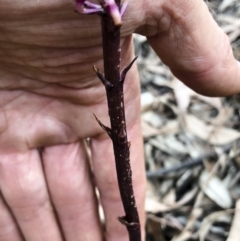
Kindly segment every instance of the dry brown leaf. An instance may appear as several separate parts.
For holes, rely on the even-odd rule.
[[[223,0],[220,5],[219,8],[220,11],[223,11],[227,8],[234,4],[236,0]]]
[[[151,106],[154,102],[155,98],[150,92],[145,92],[141,94],[141,107],[142,111],[143,111],[151,107]]]
[[[168,210],[169,210],[169,206],[165,204],[160,202],[159,199],[159,198],[155,189],[155,187],[152,183],[148,181],[147,183],[147,187],[145,203],[145,211],[148,212],[155,213],[160,212],[164,212]]]
[[[212,125],[217,126],[221,126],[225,124],[232,117],[233,113],[233,109],[228,107],[224,107],[220,109],[218,115],[214,119],[210,121]]]
[[[141,124],[143,137],[146,138],[153,136],[155,136],[159,134],[159,129],[157,129],[149,125],[149,124],[142,120]]]
[[[141,119],[142,117],[142,120],[146,122],[152,126],[152,127],[156,128],[160,128],[163,124],[163,120],[159,114],[152,110],[149,110],[144,113],[143,112]]]
[[[183,206],[195,197],[196,193],[197,195],[198,187],[194,188],[184,195],[184,196],[180,201],[173,203],[172,201],[172,203],[168,205],[161,202],[155,197],[147,194],[147,197],[145,201],[145,210],[148,212],[156,213],[159,212],[168,212],[175,209],[179,208]]]
[[[239,199],[236,204],[235,213],[232,225],[230,231],[227,241],[239,241],[240,237],[240,199]]]
[[[228,190],[223,181],[221,180],[216,176],[209,176],[211,175],[209,172],[205,171],[203,171],[201,175],[199,180],[199,184],[203,192],[213,201],[219,206],[223,208],[230,208],[232,204],[232,199]]]
[[[172,239],[172,241],[184,241],[189,240],[192,236],[193,235],[192,232],[191,232],[187,230],[185,231],[180,235]]]
[[[172,85],[174,90],[175,96],[179,109],[180,113],[185,113],[190,103],[192,97],[196,97],[200,100],[201,100],[218,109],[218,110],[222,107],[221,98],[217,97],[207,97],[199,94],[194,91],[184,84],[179,80],[175,78]]]
[[[161,128],[158,129],[151,126],[149,124],[142,120],[141,124],[142,126],[142,133],[144,138],[152,137],[153,136],[160,135],[173,134],[179,131],[179,122],[178,124],[177,120],[170,121]]]
[[[224,145],[232,142],[236,140],[240,137],[240,132],[237,131],[233,129],[221,127],[217,127],[212,125],[208,125],[203,121],[199,119],[192,115],[185,115],[184,120],[185,120],[186,128],[187,130],[201,139],[210,143],[208,144],[217,145]]]
[[[177,203],[179,206],[183,206],[184,205],[194,198],[196,195],[199,189],[197,188],[199,187],[196,187],[192,189],[185,194]]]
[[[168,206],[164,204],[159,201],[154,200],[149,198],[146,198],[145,203],[145,211],[148,212],[154,213],[161,212],[165,212],[170,210],[171,208]]]
[[[176,100],[179,110],[180,114],[181,113],[187,112],[186,111],[190,103],[191,98],[194,93],[194,91],[189,88],[180,81],[177,79],[175,79],[173,83],[174,91]]]
[[[240,35],[240,30],[238,29],[237,29],[233,32],[232,32],[228,35],[231,43],[235,41]]]
[[[179,155],[186,155],[188,152],[188,150],[186,146],[173,135],[168,135],[164,136],[160,135],[153,138],[150,140],[149,141],[150,144],[154,146],[160,150],[165,152],[176,157],[179,157]]]
[[[204,218],[201,224],[201,226],[198,232],[199,233],[199,237],[200,241],[205,241],[205,237],[206,237],[209,231],[212,226],[213,223],[217,221],[230,223],[231,221],[230,211],[226,210],[224,211],[215,212],[211,214]]]

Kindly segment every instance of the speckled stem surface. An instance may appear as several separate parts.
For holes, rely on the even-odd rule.
[[[119,188],[125,213],[124,217],[119,217],[119,221],[126,226],[129,234],[129,241],[141,241],[140,223],[133,190],[132,181],[132,173],[130,163],[130,142],[128,142],[127,135],[125,115],[124,104],[124,95],[123,90],[124,78],[120,78],[126,75],[120,75],[120,27],[115,25],[110,15],[106,14],[101,14],[102,22],[102,33],[103,47],[104,69],[105,86],[106,90],[110,120],[111,125],[111,129],[108,128],[107,131],[112,140],[114,151]],[[119,7],[120,2],[119,0],[116,2]]]

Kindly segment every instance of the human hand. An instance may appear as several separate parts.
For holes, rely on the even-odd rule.
[[[67,1],[14,1],[8,2],[1,0],[0,45],[0,101],[1,105],[0,122],[0,188],[5,201],[0,204],[0,240],[7,241],[24,240],[22,234],[27,241],[60,241],[64,235],[67,241],[76,240],[101,240],[102,233],[98,218],[95,198],[94,185],[99,188],[106,219],[106,240],[127,240],[127,233],[115,218],[123,213],[117,186],[111,143],[95,121],[92,112],[104,123],[108,123],[104,88],[91,70],[93,63],[101,69],[101,38],[99,20],[97,16],[81,16],[73,13],[74,4]],[[134,31],[146,35],[158,54],[179,78],[199,92],[213,95],[234,93],[240,88],[235,79],[239,73],[229,49],[229,44],[225,36],[213,21],[203,2],[199,0],[194,3],[176,3],[176,1],[149,1],[131,1],[124,16],[124,23],[122,29],[122,67],[127,65],[133,56],[130,34]],[[145,181],[139,115],[139,87],[136,68],[132,68],[125,82],[125,91],[126,111],[129,139],[132,143],[131,154],[134,188],[142,220],[144,224],[143,205]],[[83,138],[91,137],[92,164],[94,175],[94,184],[89,171],[89,163],[84,149]],[[228,82],[223,79],[221,70],[224,63],[229,67],[226,71]],[[202,35],[206,36],[202,42]],[[225,53],[222,49],[227,49]]]
[[[118,188],[112,146],[108,136],[103,132],[94,118],[93,113],[105,124],[109,125],[105,89],[96,77],[91,67],[95,64],[102,70],[102,56],[101,39],[99,18],[95,16],[80,16],[74,12],[74,3],[65,1],[42,1],[38,2],[20,1],[11,1],[0,4],[1,19],[0,28],[1,32],[0,55],[0,101],[1,105],[0,118],[0,185],[2,196],[0,208],[0,241],[62,241],[64,236],[66,241],[97,240],[103,240],[102,228],[99,221],[95,191],[95,186],[99,188],[101,202],[104,210],[106,222],[106,240],[127,240],[127,233],[116,217],[124,215]],[[145,178],[140,124],[139,83],[135,66],[129,73],[125,82],[125,101],[129,140],[132,142],[131,153],[131,160],[133,168],[133,183],[142,223],[144,225],[144,202]],[[123,39],[122,46],[124,53],[122,57],[122,67],[127,65],[133,57],[133,51],[131,43],[131,35]],[[92,165],[94,178],[90,172],[90,165],[84,147],[83,138],[91,138]]]
[[[144,8],[146,13],[145,25],[141,25],[137,32],[147,36],[150,44],[164,63],[169,66],[174,75],[195,91],[201,94],[211,96],[224,96],[240,93],[240,64],[234,58],[228,37],[212,18],[207,6],[203,0],[187,1],[183,0],[179,1],[173,0],[168,1],[162,0],[157,1],[152,1],[151,3],[144,1]]]

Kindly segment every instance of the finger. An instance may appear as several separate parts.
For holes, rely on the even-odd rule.
[[[106,237],[107,241],[128,240],[128,235],[126,229],[117,219],[117,217],[124,216],[124,213],[118,187],[113,151],[112,144],[109,138],[104,137],[92,138],[91,145],[94,173],[96,180],[96,184],[99,190],[101,202],[103,207],[106,221]],[[136,201],[140,217],[142,232],[143,234],[145,216],[144,218],[145,181],[145,173],[143,157],[143,151],[141,134],[140,123],[136,123],[128,132],[129,139],[132,143],[130,151],[130,157],[133,174],[132,172],[133,185]]]
[[[233,55],[229,40],[226,34],[220,28],[214,20],[210,13],[208,8],[204,1],[200,0],[194,1],[177,1],[171,0],[165,2],[160,6],[151,9],[153,19],[157,19],[158,32],[152,36],[148,36],[148,40],[153,48],[164,63],[169,66],[173,73],[186,84],[193,89],[201,94],[213,96],[220,95],[227,95],[239,93],[240,89],[240,69]]]
[[[62,240],[58,229],[49,198],[43,172],[39,154],[37,150],[29,150],[28,152],[22,153],[7,154],[2,152],[0,155],[0,186],[4,197],[6,201],[13,213],[26,241],[40,241],[45,240],[58,241]]]
[[[23,239],[18,226],[17,225],[11,213],[3,199],[2,195],[0,195],[0,240],[3,241],[23,241]]]
[[[66,240],[71,241],[101,240],[101,231],[99,221],[96,198],[90,175],[89,165],[83,147],[78,143],[73,143],[75,144],[61,145],[45,148],[43,152],[43,160],[45,172],[51,196],[59,218]]]

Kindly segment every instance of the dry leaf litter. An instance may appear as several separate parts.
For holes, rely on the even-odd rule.
[[[172,75],[169,69],[163,64],[150,48],[145,37],[135,35],[134,39],[138,61],[142,92],[141,96],[142,118],[142,126],[144,139],[145,157],[148,181],[146,199],[147,222],[146,227],[146,241],[240,241],[240,125],[240,95],[224,98],[211,98],[199,95],[184,85]],[[228,35],[232,45],[235,57],[240,61],[240,0],[209,0],[208,4],[211,12],[218,23]]]

